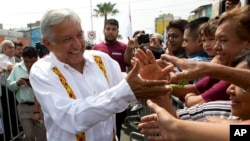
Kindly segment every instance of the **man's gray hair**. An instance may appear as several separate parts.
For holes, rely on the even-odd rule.
[[[2,53],[6,50],[9,45],[10,47],[10,45],[14,47],[14,43],[10,40],[5,40],[1,42],[0,47],[0,52]]]
[[[79,17],[75,12],[71,10],[66,8],[61,8],[63,9],[51,9],[46,12],[41,20],[40,26],[41,34],[41,38],[46,38],[50,40],[52,40],[53,36],[53,33],[51,31],[51,27],[53,27],[53,26],[61,23],[65,21],[66,20],[77,23],[81,24],[81,21]],[[69,28],[71,28],[70,26]]]

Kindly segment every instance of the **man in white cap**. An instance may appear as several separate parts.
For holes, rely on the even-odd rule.
[[[155,33],[151,35],[150,38],[149,48],[153,53],[156,59],[159,59],[162,53],[163,55],[165,52],[163,48],[163,43],[162,45],[163,41],[163,37],[162,35],[158,33]]]

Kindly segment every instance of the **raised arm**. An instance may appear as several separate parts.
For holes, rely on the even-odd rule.
[[[229,67],[222,65],[214,63],[205,62],[191,61],[185,59],[181,59],[173,56],[167,55],[162,55],[162,59],[166,61],[168,61],[172,63],[176,66],[180,68],[183,72],[174,73],[176,74],[172,75],[172,79],[175,79],[180,81],[184,79],[190,79],[190,80],[198,78],[205,76],[208,76],[224,80],[247,89],[249,89],[250,83],[250,71],[245,69],[240,69]]]
[[[140,132],[146,135],[147,135],[149,141],[156,141],[154,140],[161,141],[169,140],[182,141],[200,141],[201,139],[204,141],[218,140],[221,141],[228,141],[230,136],[229,135],[229,124],[209,123],[205,122],[201,122],[182,120],[177,119],[170,114],[170,113],[151,101],[149,100],[148,99],[147,103],[150,108],[154,111],[155,111],[155,114],[153,114],[142,117],[141,122],[138,126],[139,126]]]
[[[139,46],[138,43],[137,38],[129,38],[128,36],[128,41],[126,51],[125,49],[124,59],[125,63],[129,65],[131,65],[131,60],[134,56],[134,52],[137,47]]]

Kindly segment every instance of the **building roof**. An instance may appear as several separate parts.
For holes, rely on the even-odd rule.
[[[13,30],[19,32],[24,32],[36,29],[41,28],[38,26],[36,27],[31,27],[21,28],[17,28]]]
[[[197,8],[190,12],[190,13],[194,13],[206,8],[207,7],[212,6],[212,4],[206,4],[208,5],[203,5]]]

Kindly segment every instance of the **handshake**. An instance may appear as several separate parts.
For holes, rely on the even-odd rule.
[[[166,61],[160,59],[156,60],[152,52],[148,49],[147,49],[145,53],[142,49],[138,49],[135,54],[135,56],[132,60],[131,62],[133,66],[133,68],[129,73],[126,78],[126,79],[132,90],[137,99],[141,99],[156,98],[165,95],[170,92],[172,92],[172,88],[168,85],[170,83],[171,79],[171,74],[174,74],[174,66],[173,64]]]
[[[131,61],[133,67],[126,78],[127,81],[135,95],[137,99],[145,99],[156,98],[172,93],[173,89],[168,85],[171,83],[177,83],[183,86],[187,80],[194,80],[203,77],[213,71],[209,69],[211,66],[211,62],[197,61],[192,61],[185,59],[165,54],[161,55],[161,58],[156,60],[152,52],[148,49],[144,51],[138,48],[135,53],[135,57]],[[181,72],[174,72],[176,67],[182,70]]]

